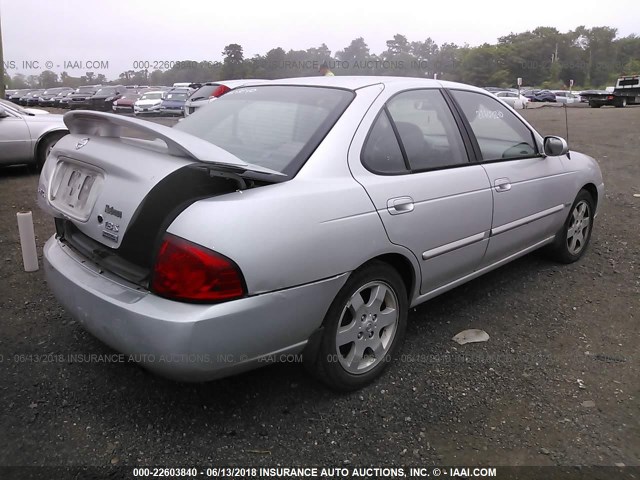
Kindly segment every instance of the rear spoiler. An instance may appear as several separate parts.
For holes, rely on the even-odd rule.
[[[64,113],[64,122],[72,134],[114,138],[131,137],[130,133],[125,135],[126,130],[132,131],[142,135],[163,141],[167,146],[169,154],[187,158],[226,170],[240,172],[249,171],[273,176],[287,177],[283,173],[264,167],[244,162],[233,154],[211,143],[189,134],[169,127],[144,120],[104,112],[77,110]]]

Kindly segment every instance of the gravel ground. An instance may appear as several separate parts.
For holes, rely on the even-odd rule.
[[[640,170],[640,108],[568,109],[571,148],[593,155],[602,165],[607,191],[587,255],[578,263],[561,267],[536,252],[412,310],[403,355],[378,382],[354,394],[334,394],[307,376],[298,364],[277,365],[207,384],[178,384],[152,375],[132,363],[44,361],[47,354],[109,354],[114,352],[87,333],[67,315],[48,291],[42,272],[23,273],[15,215],[21,209],[33,210],[39,249],[53,231],[52,221],[37,209],[35,198],[37,176],[22,167],[0,169],[0,249],[0,307],[3,311],[0,340],[0,465],[283,465],[327,464],[334,465],[640,465],[640,373],[638,352],[640,209]],[[544,134],[565,134],[564,109],[541,108],[524,111],[524,116]],[[466,328],[483,328],[491,337],[487,343],[458,346],[450,338]]]

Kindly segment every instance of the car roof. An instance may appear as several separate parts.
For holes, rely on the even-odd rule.
[[[270,85],[293,85],[341,88],[351,90],[355,90],[373,85],[397,85],[409,88],[413,87],[418,88],[457,88],[488,93],[486,90],[465,84],[453,82],[430,79],[411,77],[364,76],[316,76],[312,77],[301,77],[272,80],[267,83]],[[249,80],[246,85],[251,85]]]

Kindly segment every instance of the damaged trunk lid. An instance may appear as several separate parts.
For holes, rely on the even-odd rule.
[[[287,178],[278,172],[245,163],[219,147],[183,132],[149,122],[107,113],[78,111],[66,113],[64,119],[70,133],[56,144],[43,167],[38,188],[38,200],[41,208],[55,217],[58,236],[99,264],[137,283],[145,283],[152,265],[156,249],[164,232],[181,211],[199,199],[223,194],[251,186],[281,181]]]

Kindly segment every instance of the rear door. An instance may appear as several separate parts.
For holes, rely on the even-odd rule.
[[[18,163],[22,161],[30,160],[32,156],[32,142],[29,129],[25,121],[20,115],[15,113],[7,108],[5,111],[8,116],[0,119],[0,163]]]
[[[542,157],[532,131],[521,119],[492,96],[477,92],[458,90],[451,90],[451,94],[465,117],[475,138],[482,165],[487,173],[493,190],[493,220],[491,228],[491,239],[482,265],[489,265],[547,239],[558,231],[567,215],[567,210],[572,201],[565,187],[567,174],[559,157]]]
[[[492,213],[492,198],[489,180],[482,166],[470,163],[466,147],[453,114],[442,92],[437,89],[420,89],[400,92],[388,100],[385,105],[369,112],[354,139],[349,155],[349,163],[356,180],[362,184],[370,196],[392,242],[410,249],[421,264],[421,294],[432,291],[472,272],[481,262],[487,245]]]

